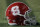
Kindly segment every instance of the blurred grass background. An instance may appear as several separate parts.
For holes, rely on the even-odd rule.
[[[19,1],[19,2],[23,2],[31,8],[33,12],[36,17],[36,19],[40,24],[40,0],[0,0],[0,27],[30,27],[28,26],[10,26],[7,24],[7,20],[5,14],[5,12],[7,8],[11,3]],[[40,26],[31,26],[34,27],[40,27]]]

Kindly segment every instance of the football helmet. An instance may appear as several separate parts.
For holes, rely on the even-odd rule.
[[[8,6],[7,10],[6,10],[6,16],[9,17],[8,19],[11,19],[11,22],[12,20],[15,20],[17,15],[19,16],[23,16],[22,18],[24,19],[25,18],[26,13],[30,12],[30,10],[29,7],[25,4],[21,2],[15,2],[15,3],[13,3]],[[24,17],[24,18],[23,17]],[[23,21],[23,20],[22,21]],[[14,22],[15,22],[15,21]]]
[[[10,4],[7,9],[6,14],[6,16],[10,16],[11,15],[15,16],[18,15],[22,16],[26,14],[25,13],[29,10],[29,7],[25,4],[21,2],[17,2]],[[11,12],[11,13],[10,14],[10,12]]]

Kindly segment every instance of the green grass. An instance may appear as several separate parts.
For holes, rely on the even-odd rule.
[[[34,26],[26,25],[28,26],[10,26],[6,23],[0,23],[0,27],[40,27],[40,25]]]
[[[10,26],[7,24],[7,20],[5,14],[6,9],[10,3],[12,3],[16,1],[24,2],[26,4],[31,8],[33,12],[36,17],[36,19],[40,24],[40,0],[24,0],[26,1],[22,0],[0,0],[0,27],[31,27],[29,26]],[[30,26],[33,27],[40,27],[39,25],[37,26]]]

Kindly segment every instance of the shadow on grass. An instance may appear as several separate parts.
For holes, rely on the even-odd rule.
[[[0,27],[40,27],[40,25],[36,26],[29,26],[31,25],[23,26],[17,26],[19,25],[15,26],[11,26],[6,23],[0,23]]]
[[[0,23],[0,27],[7,27],[9,25],[6,23]]]

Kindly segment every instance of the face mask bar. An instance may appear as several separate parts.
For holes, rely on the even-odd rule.
[[[36,20],[35,16],[31,17],[30,16],[29,14],[33,11],[30,10],[30,7],[29,10],[25,12],[25,16],[24,16],[26,20],[24,20],[24,24],[28,25],[27,24],[27,21],[31,26],[31,24],[36,25]]]

